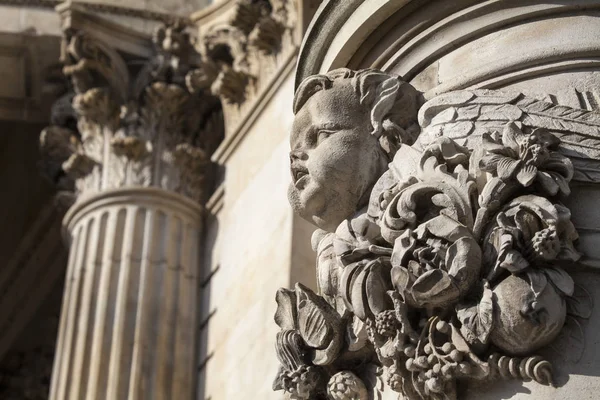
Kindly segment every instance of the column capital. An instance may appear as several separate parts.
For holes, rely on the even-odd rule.
[[[40,139],[42,151],[45,157],[45,172],[64,190],[72,189],[77,197],[90,195],[110,189],[133,187],[154,187],[178,193],[198,202],[203,202],[203,185],[209,162],[209,155],[222,135],[223,121],[219,99],[211,94],[201,90],[187,90],[186,74],[200,66],[201,56],[195,49],[186,25],[176,19],[157,28],[152,36],[143,34],[90,14],[70,4],[56,8],[62,17],[63,37],[61,56],[64,76],[69,80],[71,90],[55,103],[52,115],[52,125],[43,130]]]

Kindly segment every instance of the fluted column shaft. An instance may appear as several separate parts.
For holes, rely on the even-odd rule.
[[[50,396],[50,400],[109,400],[192,399],[193,395],[199,257],[198,250],[201,227],[201,209],[195,202],[175,193],[155,188],[115,189],[80,200],[68,211],[63,224],[70,240],[70,253]]]

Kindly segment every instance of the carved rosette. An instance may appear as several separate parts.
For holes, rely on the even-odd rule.
[[[136,186],[161,188],[181,194],[197,201],[202,201],[204,176],[209,160],[208,153],[214,149],[214,137],[219,132],[207,132],[206,129],[223,129],[214,125],[213,113],[221,114],[218,100],[201,89],[190,93],[185,83],[187,73],[198,65],[199,55],[195,52],[184,26],[175,24],[159,28],[153,38],[156,54],[132,80],[125,58],[118,52],[85,32],[66,32],[63,46],[64,74],[71,79],[74,91],[70,105],[61,99],[55,107],[53,125],[44,130],[41,137],[41,145],[45,158],[44,166],[48,176],[66,188],[73,184],[77,195],[85,195],[110,189]],[[77,120],[76,126],[68,121]]]
[[[573,164],[565,154],[578,146],[600,145],[600,115],[502,93],[465,91],[448,94],[424,104],[419,114],[422,133],[414,146],[401,145],[387,170],[372,191],[368,207],[341,223],[335,232],[318,231],[313,237],[317,258],[318,294],[298,284],[295,290],[279,290],[275,320],[280,327],[276,349],[282,366],[274,382],[274,389],[286,391],[291,399],[374,399],[384,391],[395,391],[407,399],[457,399],[457,381],[507,379],[532,380],[543,385],[553,385],[552,364],[537,353],[549,345],[563,349],[562,341],[577,336],[578,320],[590,318],[592,303],[588,293],[575,283],[570,273],[581,256],[573,247],[579,236],[561,199],[570,194],[569,184],[575,174]],[[563,147],[563,137],[569,138],[568,147]]]

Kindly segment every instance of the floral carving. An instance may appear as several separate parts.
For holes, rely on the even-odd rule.
[[[551,129],[553,112],[536,117],[545,123],[538,127],[509,119],[518,118],[528,121],[527,107],[534,103],[528,100],[485,91],[495,105],[488,109],[510,118],[497,128],[489,125],[483,106],[471,123],[470,132],[481,137],[477,143],[455,138],[466,131],[464,124],[452,122],[462,110],[443,113],[441,109],[469,101],[484,103],[470,92],[458,92],[443,100],[433,99],[419,113],[422,129],[434,125],[449,135],[419,137],[414,145],[397,143],[395,147],[383,146],[380,141],[360,142],[365,151],[377,152],[376,145],[393,158],[388,169],[378,173],[378,180],[368,188],[370,197],[332,231],[326,217],[337,218],[335,211],[315,218],[325,230],[318,230],[312,238],[317,254],[317,272],[320,296],[310,292],[311,302],[319,305],[318,317],[302,318],[294,296],[306,296],[307,288],[279,292],[276,320],[283,332],[294,333],[294,343],[278,341],[277,348],[282,365],[293,347],[303,368],[315,367],[321,378],[311,377],[310,399],[375,399],[378,392],[392,390],[409,399],[456,399],[456,385],[459,380],[518,379],[553,385],[552,364],[535,353],[565,336],[565,331],[578,326],[575,318],[589,318],[591,303],[588,294],[575,284],[569,272],[581,256],[573,244],[579,239],[568,209],[560,203],[560,196],[568,195],[575,168],[563,151],[560,135]],[[381,72],[338,70],[324,76],[311,77],[298,88],[296,111],[307,101],[319,102],[318,91],[339,91],[348,97],[345,81],[361,100],[373,92],[386,93],[386,104],[408,97],[390,91],[403,87],[381,79]],[[307,186],[323,172],[311,170],[320,160],[301,165],[321,150],[317,147],[304,147],[304,141],[293,137],[291,159],[296,188]],[[333,121],[329,136],[338,135],[357,141],[365,130],[338,129]],[[321,119],[326,111],[314,106],[304,113],[294,135],[302,135],[315,109]],[[276,379],[275,388],[290,392],[281,382],[285,372]],[[373,127],[377,126],[376,114],[366,106]],[[369,365],[379,368],[375,381]],[[375,98],[373,109],[379,108],[383,100]],[[329,348],[325,358],[313,356]],[[387,122],[387,129],[404,129]],[[378,378],[384,382],[384,390],[375,382]],[[336,142],[323,139],[323,147]],[[339,80],[337,88],[327,80]],[[410,123],[410,115],[398,119]],[[506,104],[498,105],[498,99],[506,99]],[[329,148],[326,154],[341,150]]]
[[[189,72],[198,66],[201,57],[194,49],[191,37],[182,23],[160,26],[152,36],[156,55],[147,60],[141,69],[136,64],[132,67],[127,64],[127,57],[88,33],[78,31],[66,32],[63,59],[66,65],[64,71],[71,79],[75,92],[61,100],[57,110],[63,118],[55,118],[55,122],[61,125],[47,128],[41,136],[41,145],[47,157],[47,164],[53,167],[52,178],[75,183],[75,189],[77,194],[127,186],[153,186],[176,192],[198,201],[203,201],[204,176],[208,163],[208,153],[214,150],[214,140],[210,136],[223,129],[215,121],[213,113],[222,121],[218,100],[202,88],[190,92],[186,80]],[[65,100],[72,100],[71,107],[65,106]],[[130,86],[131,74],[135,78]]]
[[[515,178],[523,187],[528,187],[534,183],[538,183],[543,193],[552,196],[560,192],[565,195],[571,194],[568,183],[573,176],[573,169],[571,161],[566,157],[556,151],[560,142],[558,138],[544,129],[540,128],[527,135],[522,132],[515,124],[508,124],[500,140],[496,131],[493,138],[491,134],[483,134],[483,148],[486,154],[480,161],[480,166],[484,171],[493,172],[501,179]]]

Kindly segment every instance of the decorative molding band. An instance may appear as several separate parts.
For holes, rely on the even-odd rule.
[[[417,74],[429,65],[452,51],[489,34],[495,32],[501,27],[511,27],[520,22],[540,20],[552,17],[557,18],[579,10],[584,6],[590,10],[600,7],[596,4],[590,4],[585,0],[578,0],[562,4],[549,5],[543,1],[536,1],[508,10],[503,1],[493,0],[482,4],[478,2],[469,6],[457,4],[452,15],[441,13],[428,28],[421,30],[412,30],[407,28],[406,34],[402,35],[373,63],[373,67],[385,70],[394,70],[408,80],[412,80]],[[424,8],[418,12],[426,12]]]
[[[82,2],[74,2],[89,11],[106,13],[110,14],[164,22],[168,23],[177,21],[188,25],[192,24],[191,18],[160,12],[134,8],[102,4]],[[53,9],[57,6],[67,3],[67,1],[59,0],[0,0],[0,5],[29,7]]]
[[[499,89],[503,86],[523,80],[529,79],[547,74],[568,71],[599,68],[600,58],[596,57],[589,57],[589,54],[600,54],[600,45],[594,45],[578,52],[574,51],[571,54],[572,59],[567,60],[561,59],[562,55],[557,55],[550,58],[547,53],[543,51],[528,54],[529,61],[525,62],[518,56],[505,58],[498,63],[491,63],[480,69],[470,71],[469,73],[443,83],[428,91],[424,95],[425,99],[430,99],[440,94],[465,88],[480,89]]]
[[[210,22],[216,17],[217,17],[231,8],[235,5],[235,0],[223,0],[219,2],[213,3],[207,7],[195,12],[191,14],[190,18],[192,22],[200,26],[205,23]]]
[[[222,209],[224,205],[225,193],[225,185],[222,181],[213,193],[208,200],[205,207],[208,212],[213,215],[217,215]]]
[[[17,6],[26,7],[45,8],[52,9],[59,4],[63,2],[62,0],[0,0],[0,5]]]
[[[82,198],[71,207],[66,214],[63,221],[64,230],[73,230],[75,225],[79,223],[80,218],[84,217],[100,209],[125,206],[129,204],[136,204],[137,206],[155,209],[161,211],[167,212],[200,225],[200,216],[203,208],[196,202],[182,195],[156,188],[150,187],[135,187],[133,188],[123,188],[107,190],[100,193]]]
[[[473,76],[471,80],[453,81],[447,84],[456,87],[464,87],[464,85],[477,89],[500,89],[504,86],[519,82],[523,80],[548,74],[578,69],[598,69],[600,66],[600,57],[582,57],[574,59],[554,61],[543,60],[536,60],[538,64],[527,68],[523,68],[513,72],[509,72],[500,70],[495,74],[487,75],[483,81]],[[581,107],[587,109],[589,107]],[[544,64],[539,64],[540,61]]]

